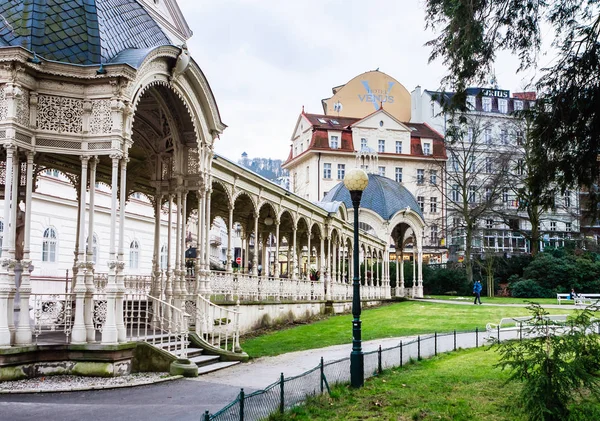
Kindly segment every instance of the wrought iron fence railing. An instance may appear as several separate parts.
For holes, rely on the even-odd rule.
[[[326,362],[321,357],[321,363],[312,369],[296,376],[286,377],[282,373],[279,380],[263,389],[246,394],[242,388],[236,399],[213,415],[206,411],[202,416],[202,421],[252,421],[265,419],[277,411],[282,412],[304,401],[306,397],[321,394],[328,390],[331,386],[350,382],[350,357]],[[447,352],[455,351],[460,348],[473,348],[482,346],[490,340],[501,341],[512,339],[520,339],[522,336],[518,330],[496,332],[492,339],[489,332],[476,330],[471,331],[424,335],[401,341],[395,346],[384,348],[380,347],[376,350],[364,353],[364,373],[365,379],[381,373],[385,369],[402,366],[412,361],[430,357]]]

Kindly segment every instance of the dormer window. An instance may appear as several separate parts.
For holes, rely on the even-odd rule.
[[[467,97],[467,108],[471,109],[469,110],[474,110],[476,107],[476,100],[475,96],[470,95],[468,96]]]
[[[330,122],[334,125],[339,125],[339,122],[337,120],[331,119]]]
[[[489,97],[483,97],[482,100],[482,108],[484,112],[491,112],[492,108],[492,99]]]
[[[498,99],[498,109],[500,113],[506,114],[508,110],[507,101],[506,99]]]
[[[318,118],[319,123],[323,124],[327,124],[327,120],[326,120],[322,118]]]
[[[424,144],[423,142],[423,154],[426,155],[431,155],[431,144],[429,142],[425,142]]]
[[[337,136],[332,135],[330,138],[330,148],[333,149],[338,149],[339,147],[339,137]]]
[[[519,111],[523,110],[523,101],[517,100],[515,100],[514,103],[514,109],[515,111]]]

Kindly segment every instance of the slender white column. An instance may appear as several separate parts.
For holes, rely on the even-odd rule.
[[[234,206],[230,205],[229,209],[228,228],[228,236],[227,257],[226,272],[231,273],[233,272],[232,264],[233,258],[233,244],[232,237],[233,229],[234,221],[233,223],[234,210]]]
[[[85,343],[87,340],[87,332],[85,324],[84,307],[86,288],[85,283],[85,279],[87,271],[86,263],[85,242],[85,215],[86,203],[87,181],[88,164],[89,156],[81,156],[81,163],[80,189],[79,200],[79,216],[80,222],[78,236],[79,240],[78,269],[75,286],[73,291],[76,296],[76,305],[75,318],[71,338],[71,342],[76,344]]]
[[[11,215],[10,219],[11,223],[8,232],[8,236],[10,247],[8,253],[13,262],[8,268],[8,275],[10,287],[10,291],[8,299],[8,324],[11,335],[11,342],[14,342],[14,340],[16,329],[14,322],[14,300],[16,293],[16,285],[15,266],[17,262],[16,260],[16,237],[17,215],[17,210],[19,207],[18,192],[20,181],[20,163],[17,155],[16,160],[13,160],[13,172],[14,176],[12,182],[11,201],[13,205],[11,209]]]
[[[412,298],[415,298],[416,296],[417,281],[416,274],[416,267],[417,263],[415,247],[413,244],[413,268],[412,266],[413,271],[413,275],[412,292]]]
[[[173,294],[173,286],[172,281],[173,277],[172,268],[172,224],[173,202],[173,196],[169,194],[168,199],[168,218],[167,241],[167,261],[165,295],[166,301],[170,304]]]
[[[319,280],[323,285],[323,293],[324,293],[323,297],[327,298],[328,289],[325,280],[324,270],[325,266],[325,252],[324,239],[321,235],[320,240],[320,244],[318,260],[318,264]]]
[[[154,230],[153,258],[152,267],[152,283],[150,293],[151,296],[161,298],[161,294],[162,288],[160,284],[161,278],[161,267],[160,240],[161,218],[161,209],[162,197],[157,188],[157,192],[155,196],[154,223],[155,223]]]
[[[331,300],[335,298],[333,294],[332,288],[333,288],[331,272],[332,266],[332,255],[331,257],[332,250],[332,246],[331,235],[327,239],[327,260],[326,271],[327,275],[326,280],[328,286],[327,290],[329,298],[326,300]]]
[[[211,210],[211,201],[212,189],[208,187],[207,191],[205,204],[206,206],[205,215],[206,219],[205,226],[205,232],[204,245],[206,262],[205,271],[206,283],[207,291],[210,292],[210,284],[208,279],[210,270],[210,230],[212,225]]]
[[[261,243],[262,251],[261,255],[262,265],[262,270],[261,275],[266,278],[268,275],[269,270],[269,266],[267,258],[267,241],[269,234],[268,232],[264,232],[262,235],[262,239]]]
[[[181,273],[181,255],[182,243],[181,239],[182,217],[182,195],[181,191],[177,191],[176,196],[176,204],[177,212],[176,217],[175,240],[175,265],[173,285],[174,285],[173,292],[175,299],[179,299],[182,292],[180,279]],[[177,307],[179,305],[173,304]]]
[[[418,251],[418,276],[417,281],[418,279],[417,291],[418,297],[421,298],[423,297],[423,276],[422,272],[423,260],[423,252],[421,248],[419,246]]]
[[[404,263],[403,252],[400,256],[400,296],[404,297],[405,295],[405,287],[404,268]]]
[[[111,202],[111,213],[109,253],[109,259],[108,266],[109,270],[106,291],[107,309],[105,322],[102,332],[102,344],[115,344],[118,340],[118,335],[116,323],[116,296],[118,291],[116,282],[117,270],[116,241],[117,207],[117,194],[119,163],[122,154],[111,154],[112,164],[112,176],[111,185],[112,189]]]
[[[291,279],[293,280],[297,280],[298,278],[297,255],[296,253],[297,249],[297,229],[294,225],[292,235],[293,240],[292,245],[292,252],[291,273]]]
[[[2,249],[2,268],[0,274],[0,348],[11,347],[11,335],[8,323],[8,303],[11,290],[10,280],[8,275],[9,267],[13,262],[9,255],[9,243],[7,234],[9,229],[10,223],[11,192],[13,173],[13,157],[17,147],[10,145],[5,145],[6,151],[5,175],[4,214],[4,239]]]
[[[254,220],[254,250],[252,264],[252,275],[258,275],[258,261],[259,245],[258,230],[259,216],[258,212],[256,212]]]
[[[181,285],[180,289],[184,295],[188,293],[187,288],[187,267],[185,254],[186,250],[187,224],[187,217],[186,213],[187,205],[187,198],[188,192],[184,191],[182,194],[182,201],[181,216],[182,220],[181,233],[181,264],[180,262],[181,272],[180,281]]]
[[[29,300],[31,292],[30,275],[30,268],[31,264],[30,255],[31,210],[32,206],[33,172],[33,162],[34,152],[28,151],[27,156],[26,198],[26,202],[24,226],[24,241],[23,258],[21,261],[22,270],[19,291],[21,312],[18,326],[15,333],[15,343],[21,345],[32,344],[32,333],[29,318]]]
[[[311,266],[311,253],[312,255],[311,248],[311,239],[312,235],[309,231],[307,234],[307,247],[308,251],[307,258],[307,264],[306,275],[305,279],[310,282]]]
[[[95,267],[93,252],[95,201],[95,193],[96,173],[98,158],[94,156],[90,161],[89,199],[88,226],[88,235],[86,267],[87,269],[85,280],[86,291],[84,309],[84,320],[88,342],[92,342],[96,340],[96,333],[93,321],[93,313],[94,309],[93,302],[93,295],[95,291],[94,279]]]
[[[279,278],[280,276],[279,252],[280,240],[280,222],[276,221],[275,243],[275,248],[274,269],[274,277]]]
[[[198,286],[200,294],[206,294],[207,289],[203,275],[204,267],[204,246],[203,248],[204,243],[203,238],[205,229],[204,224],[205,220],[204,216],[205,206],[205,200],[206,194],[204,188],[201,188],[198,192],[198,218],[197,237],[196,260],[196,282]]]
[[[117,274],[117,283],[118,291],[116,299],[116,323],[118,334],[118,342],[126,342],[126,331],[123,311],[125,290],[124,273],[124,242],[125,222],[127,190],[126,187],[126,171],[129,158],[123,157],[120,164],[120,184],[119,227],[119,234]]]

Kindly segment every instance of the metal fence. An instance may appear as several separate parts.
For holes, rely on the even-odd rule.
[[[252,421],[266,419],[271,414],[278,411],[282,413],[286,410],[302,402],[309,396],[319,395],[329,390],[331,386],[350,382],[350,357],[326,363],[321,357],[321,363],[312,369],[297,376],[284,377],[283,372],[279,380],[263,389],[246,394],[242,388],[236,399],[218,412],[211,414],[207,410],[202,416],[202,421]],[[410,340],[400,341],[398,345],[364,353],[364,375],[365,379],[376,375],[389,368],[400,367],[410,362],[463,348],[472,348],[482,346],[490,339],[490,333],[476,329],[475,331],[445,333],[419,336]],[[520,330],[503,331],[499,330],[492,336],[499,341],[520,338]]]

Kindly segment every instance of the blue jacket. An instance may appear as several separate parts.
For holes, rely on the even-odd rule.
[[[482,284],[479,282],[475,282],[474,285],[473,289],[473,293],[480,293],[482,290]]]

